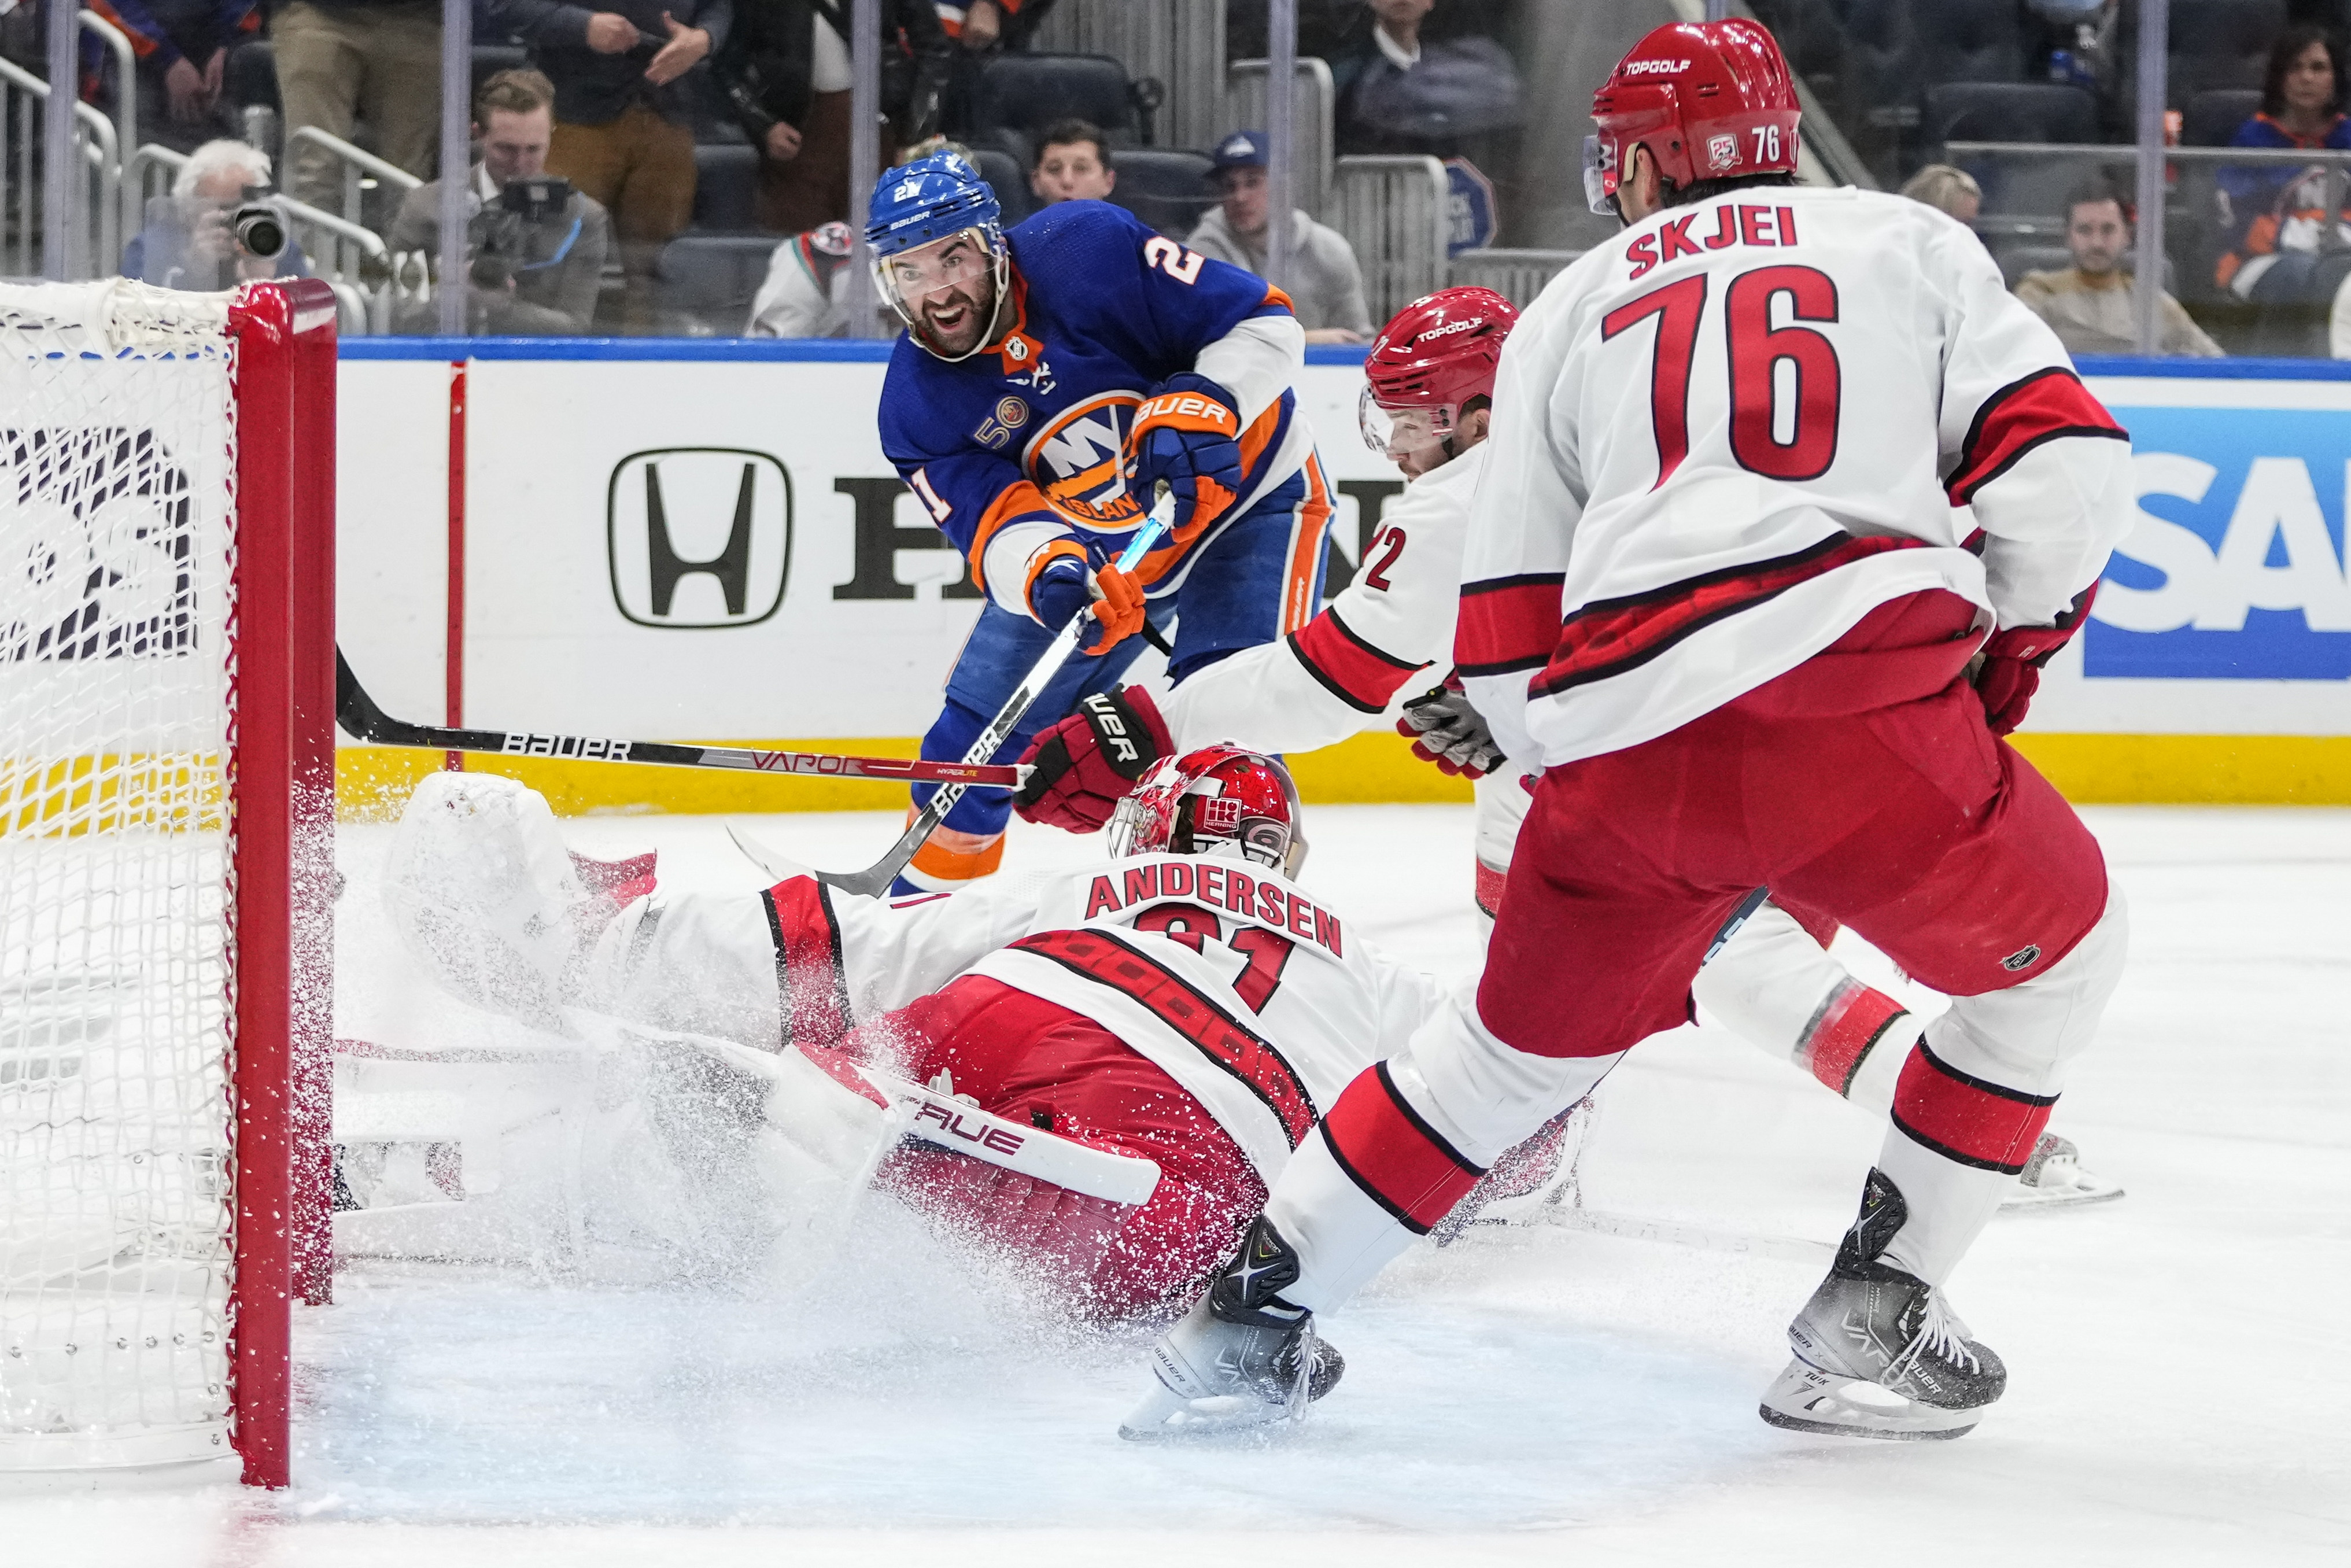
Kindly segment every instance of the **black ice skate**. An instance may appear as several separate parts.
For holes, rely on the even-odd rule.
[[[2005,1388],[2005,1369],[1994,1353],[1973,1340],[1934,1287],[1877,1259],[1907,1218],[1900,1191],[1882,1173],[1873,1169],[1865,1185],[1860,1218],[1844,1239],[1828,1276],[1789,1327],[1794,1358],[1763,1396],[1759,1413],[1771,1425],[1799,1431],[1901,1440],[1953,1438],[1970,1431]]]
[[[1141,1441],[1212,1436],[1294,1422],[1339,1381],[1344,1361],[1334,1348],[1318,1339],[1311,1312],[1280,1301],[1279,1291],[1299,1278],[1298,1257],[1272,1223],[1260,1216],[1245,1233],[1238,1251],[1200,1301],[1151,1348],[1152,1366],[1159,1385],[1119,1427],[1122,1437]]]

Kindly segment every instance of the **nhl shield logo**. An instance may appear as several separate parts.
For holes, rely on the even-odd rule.
[[[2042,948],[2037,945],[2030,944],[2001,960],[2002,967],[2011,972],[2020,972],[2036,962],[2042,955]]]
[[[1711,167],[1717,170],[1726,170],[1734,166],[1738,160],[1738,141],[1735,134],[1722,134],[1710,137],[1708,146],[1708,153]]]

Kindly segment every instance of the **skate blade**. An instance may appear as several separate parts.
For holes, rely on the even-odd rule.
[[[1119,1425],[1119,1436],[1125,1440],[1146,1443],[1215,1440],[1254,1435],[1262,1438],[1303,1418],[1304,1400],[1295,1409],[1243,1396],[1186,1397],[1161,1385]]]
[[[2064,1186],[2047,1186],[2015,1184],[2000,1207],[2001,1212],[2037,1212],[2075,1207],[2118,1199],[2125,1196],[2125,1190],[2117,1181],[2084,1172]]]
[[[1800,1360],[1792,1360],[1766,1392],[1759,1405],[1759,1415],[1767,1423],[1784,1429],[1823,1435],[1903,1441],[1946,1440],[1961,1437],[1979,1424],[1984,1406],[1955,1411],[1925,1405],[1876,1385],[1817,1370]]]

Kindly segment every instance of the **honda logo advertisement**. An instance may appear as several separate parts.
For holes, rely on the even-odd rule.
[[[786,592],[792,548],[793,498],[789,473],[776,456],[748,449],[679,447],[632,453],[614,466],[607,491],[606,527],[612,597],[622,616],[634,624],[661,629],[707,630],[754,626],[774,616]]]

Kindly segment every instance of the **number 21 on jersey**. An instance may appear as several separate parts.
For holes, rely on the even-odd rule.
[[[1835,460],[1841,399],[1841,366],[1829,338],[1803,323],[1834,323],[1839,319],[1837,287],[1824,272],[1803,265],[1757,267],[1732,277],[1724,298],[1731,455],[1743,469],[1785,482],[1819,478]],[[1601,324],[1604,342],[1656,320],[1649,402],[1660,470],[1654,488],[1664,486],[1689,454],[1688,399],[1701,322],[1708,301],[1709,274],[1698,273],[1652,289],[1608,313]],[[1772,319],[1783,301],[1788,324],[1774,328]]]

